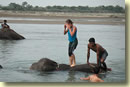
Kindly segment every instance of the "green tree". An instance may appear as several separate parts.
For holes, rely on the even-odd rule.
[[[9,6],[6,7],[6,9],[11,10],[22,10],[22,9],[21,5],[14,3],[10,3]]]
[[[116,5],[118,6],[111,6],[113,5],[106,6],[102,5],[102,6],[93,7],[85,6],[70,6],[72,7],[68,6],[55,6],[57,5],[53,6],[40,7],[38,6],[33,6],[29,4],[25,1],[24,3],[23,1],[21,5],[15,3],[11,3],[7,6],[1,6],[0,4],[0,9],[3,10],[11,10],[26,11],[44,11],[48,12],[46,11],[51,12],[82,12],[97,13],[125,13],[125,9],[123,7]]]
[[[29,4],[25,1],[26,2],[22,2],[22,6],[25,7]]]

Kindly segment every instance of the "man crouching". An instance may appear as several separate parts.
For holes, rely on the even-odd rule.
[[[102,63],[103,65],[103,67],[106,72],[107,68],[107,67],[105,62],[106,58],[108,55],[107,51],[100,45],[97,43],[95,43],[95,39],[94,38],[90,38],[89,41],[88,47],[87,60],[87,64],[89,64],[90,50],[90,49],[97,53],[97,65],[101,68]]]

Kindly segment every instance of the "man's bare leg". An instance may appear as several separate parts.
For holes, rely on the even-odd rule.
[[[103,65],[104,70],[107,71],[107,66],[104,59],[102,57],[101,62]]]

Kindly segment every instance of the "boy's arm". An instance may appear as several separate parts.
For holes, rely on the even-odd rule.
[[[90,80],[90,77],[86,77],[88,78],[79,78],[82,80]]]
[[[69,30],[69,31],[72,37],[75,33],[77,28],[75,27],[73,27],[73,31]]]
[[[66,29],[67,27],[65,23],[64,28],[64,36],[68,31],[68,29]]]

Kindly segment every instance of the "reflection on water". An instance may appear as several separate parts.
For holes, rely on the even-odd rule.
[[[70,82],[75,82],[75,78],[76,80],[75,76],[76,72],[72,71],[69,71],[68,74],[68,79],[65,81]]]
[[[0,41],[0,55],[1,53],[0,58],[0,64],[4,64],[4,62],[8,60],[11,55],[14,45],[16,42],[15,41],[1,40]]]
[[[16,41],[6,40],[0,40],[0,64],[5,68],[1,70],[0,71],[0,81],[9,82],[88,82],[80,80],[80,77],[87,77],[92,74],[90,73],[77,72],[65,71],[41,72],[37,71],[29,70],[31,64],[35,62],[44,57],[47,57],[59,63],[62,63],[69,64],[68,52],[68,39],[67,35],[63,35],[63,25],[59,24],[10,24],[11,28],[26,38],[25,40]],[[100,74],[99,77],[103,79],[106,82],[120,82],[125,81],[125,26],[123,25],[93,25],[86,25],[76,24],[76,25],[78,29],[78,37],[79,43],[76,50],[75,49],[76,61],[77,64],[81,64],[86,63],[86,55],[88,39],[91,37],[95,37],[97,43],[99,43],[108,51],[109,55],[106,60],[108,67],[112,68],[112,71],[110,72]],[[96,55],[95,53],[91,51],[90,60],[91,63],[96,62]]]

